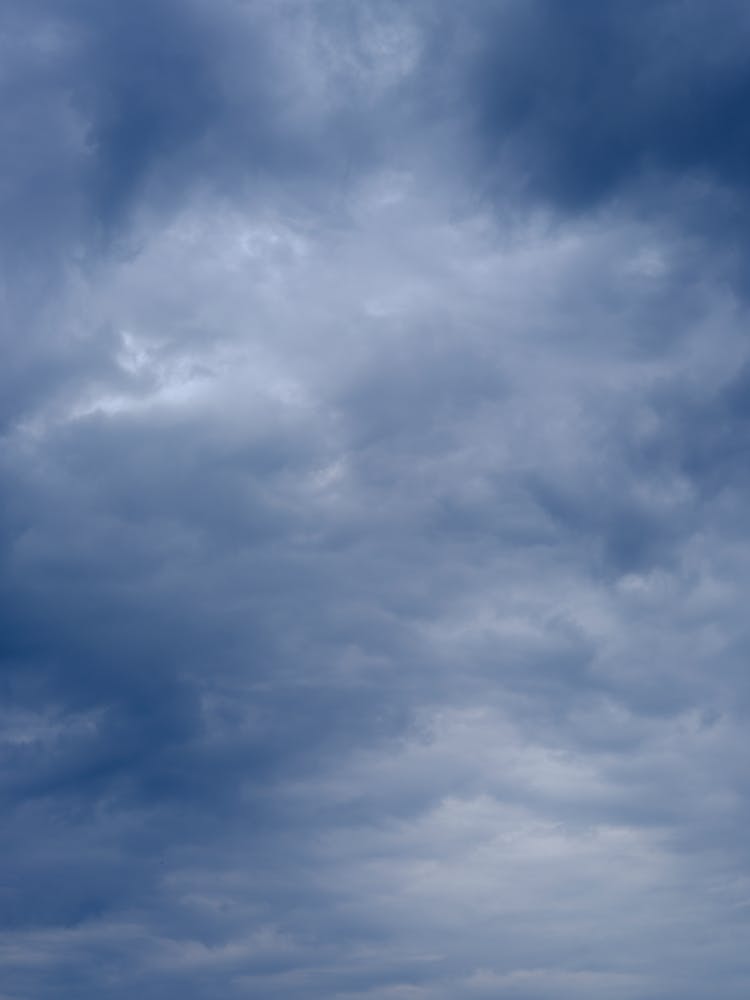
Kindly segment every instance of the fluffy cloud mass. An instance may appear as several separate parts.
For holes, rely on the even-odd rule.
[[[0,792],[0,1000],[272,1000],[744,1000],[750,990],[747,735],[750,454],[748,8],[739,2],[572,0],[377,0],[11,0],[0,14],[2,159],[0,170],[3,365],[0,369]]]

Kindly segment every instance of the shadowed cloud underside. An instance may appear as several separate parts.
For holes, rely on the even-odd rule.
[[[750,17],[739,1],[470,0],[466,3],[320,0],[10,0],[0,14],[0,244],[3,363],[0,369],[0,1000],[272,1000],[745,1000],[750,986],[747,591],[750,575],[750,294],[748,290]]]

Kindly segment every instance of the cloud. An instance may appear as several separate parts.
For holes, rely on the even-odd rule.
[[[738,998],[747,994],[746,579],[747,302],[735,251],[743,232],[741,10],[718,22],[693,4],[637,4],[624,10],[590,4],[350,5],[285,0],[281,3],[31,4],[3,14],[9,157],[3,182],[4,367],[0,532],[0,791],[3,803],[0,960],[8,998],[233,997],[443,998],[468,997]]]
[[[566,9],[543,0],[529,4],[512,2],[485,9],[492,29],[485,33],[473,80],[478,101],[477,120],[486,149],[508,154],[511,164],[521,169],[530,193],[549,198],[565,210],[585,208],[637,187],[650,172],[660,179],[693,177],[738,192],[744,192],[745,121],[741,109],[748,84],[741,39],[745,13],[737,4],[728,3],[720,19],[697,3],[639,3],[627,9],[583,2]]]

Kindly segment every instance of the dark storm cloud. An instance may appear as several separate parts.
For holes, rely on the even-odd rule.
[[[111,253],[125,257],[138,252],[135,217],[163,224],[196,189],[228,199],[244,194],[260,203],[275,192],[280,199],[314,201],[322,195],[333,209],[330,192],[377,155],[379,125],[365,127],[353,108],[355,88],[343,89],[324,65],[321,75],[314,63],[326,46],[336,46],[335,27],[317,32],[317,20],[304,5],[281,5],[276,11],[261,4],[150,3],[70,2],[8,5],[2,14],[3,84],[0,106],[5,142],[1,196],[4,327],[17,342],[4,367],[2,408],[5,419],[16,419],[41,398],[49,398],[108,366],[112,345],[104,329],[84,345],[60,329],[60,294],[72,277],[94,272]],[[376,105],[377,93],[366,98]]]
[[[703,4],[660,0],[621,5],[582,0],[565,6],[544,0],[520,3],[512,2],[487,7],[487,24],[474,81],[481,138],[487,152],[514,167],[529,195],[545,197],[565,210],[587,209],[655,178],[660,196],[670,202],[669,176],[702,180],[734,192],[745,202],[747,195],[747,160],[750,138],[745,111],[750,85],[746,56],[749,26],[744,6],[729,0],[710,10]]]
[[[96,4],[73,1],[59,5],[35,4],[8,8],[5,15],[6,44],[14,73],[6,90],[4,113],[12,142],[6,178],[7,210],[16,233],[55,242],[58,226],[71,241],[66,250],[76,249],[81,236],[111,235],[125,221],[138,196],[173,205],[191,184],[222,185],[231,176],[255,183],[266,171],[309,168],[314,149],[300,138],[311,122],[296,122],[281,90],[280,67],[263,17],[233,4],[171,3]]]
[[[732,248],[744,241],[747,17],[739,4],[645,3],[354,4],[317,1],[71,3],[8,5],[2,16],[4,355],[0,530],[0,848],[0,1000],[244,997],[453,1000],[457,998],[739,998],[747,995],[746,590],[748,391],[747,309]]]

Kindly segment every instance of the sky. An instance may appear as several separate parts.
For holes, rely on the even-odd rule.
[[[750,618],[750,7],[738,0],[6,0],[0,13],[0,498],[0,1000],[744,1000],[750,992]]]

